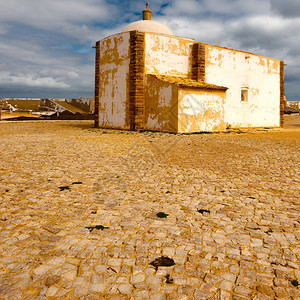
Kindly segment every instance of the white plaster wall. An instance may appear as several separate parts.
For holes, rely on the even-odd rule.
[[[198,91],[192,90],[188,91],[184,90],[180,90],[179,93],[178,116],[178,129],[180,133],[186,133],[208,131],[206,132],[226,130],[224,119],[224,107],[225,91],[215,92],[217,91]]]
[[[191,72],[191,58],[192,46],[194,42],[193,40],[163,35],[150,33],[145,33],[145,72],[149,74],[154,74],[178,76],[183,76],[187,77]]]
[[[256,55],[215,46],[206,45],[206,82],[228,87],[225,105],[225,122],[232,127],[276,127],[280,126],[280,61]],[[248,102],[241,102],[241,87],[248,87]]]
[[[100,88],[99,119],[99,125],[101,126],[125,128],[129,127],[126,121],[126,115],[128,112],[128,96],[129,74],[130,52],[130,33],[120,33],[101,40],[100,45]]]

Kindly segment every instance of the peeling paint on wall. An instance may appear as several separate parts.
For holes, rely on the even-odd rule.
[[[162,81],[157,79],[150,76],[146,76],[145,89],[145,129],[150,130],[155,130],[169,132],[177,132],[178,107],[177,102],[177,87],[167,82]]]
[[[226,129],[226,125],[224,121],[224,104],[226,93],[225,91],[221,91],[191,90],[184,89],[179,91],[179,99],[178,112],[179,116],[178,123],[179,132],[184,133],[198,132],[205,131],[221,131]]]
[[[129,123],[126,119],[128,109],[128,87],[129,83],[128,79],[129,75],[130,49],[130,45],[129,41],[130,37],[130,33],[123,33],[104,38],[100,43],[100,74],[99,95],[100,99],[99,108],[99,126],[105,127],[124,128],[129,128]]]
[[[193,40],[176,37],[167,36],[155,34],[147,33],[145,36],[145,43],[146,47],[145,52],[145,72],[149,74],[171,75],[178,76],[189,76],[191,73],[191,66],[192,62],[191,60],[192,46],[194,42]]]

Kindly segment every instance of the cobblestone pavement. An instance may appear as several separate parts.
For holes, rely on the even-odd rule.
[[[90,121],[37,121],[33,122],[1,122],[0,127],[0,195],[1,199],[0,240],[0,299],[237,299],[300,299],[300,273],[299,164],[300,130],[268,130],[211,134],[177,135],[145,132],[141,133],[94,129]],[[158,266],[165,260],[170,266]]]

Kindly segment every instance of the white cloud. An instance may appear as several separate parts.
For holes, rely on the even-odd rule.
[[[28,74],[10,75],[5,72],[1,72],[0,75],[0,80],[2,84],[13,85],[25,86],[34,87],[56,88],[68,88],[71,86],[63,82],[57,81],[57,80],[51,77],[42,77],[38,76],[35,74]]]

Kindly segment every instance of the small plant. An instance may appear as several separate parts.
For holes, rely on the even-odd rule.
[[[160,256],[162,257],[157,258],[149,264],[151,265],[155,268],[157,272],[158,267],[162,266],[169,267],[175,265],[175,264],[174,260],[170,258],[165,256]]]
[[[160,212],[155,215],[159,218],[167,218],[168,214],[167,214],[163,212]]]
[[[110,227],[106,227],[102,225],[96,225],[94,226],[89,226],[85,227],[91,232],[95,229],[98,230],[102,230],[107,229]]]
[[[79,181],[77,182],[73,182],[72,185],[78,184],[82,184],[83,183]]]
[[[210,210],[204,209],[199,209],[198,212],[202,214],[205,213],[209,213],[210,215]]]
[[[96,214],[97,212],[98,211],[95,210],[91,211],[91,214]]]
[[[291,284],[296,287],[300,286],[299,285],[299,284],[298,280],[294,279],[295,280],[291,280]]]
[[[173,280],[170,276],[170,274],[167,274],[165,278],[166,278],[166,283],[169,284],[173,284]]]
[[[70,190],[70,186],[61,186],[59,187],[60,191],[69,190]]]

